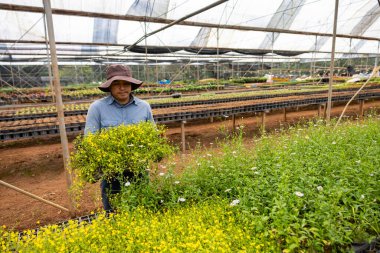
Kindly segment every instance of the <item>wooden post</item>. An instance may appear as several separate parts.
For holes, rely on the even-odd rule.
[[[322,105],[320,104],[318,104],[318,117],[321,117],[322,107]]]
[[[68,142],[65,125],[64,118],[64,112],[62,99],[60,82],[57,57],[56,50],[55,38],[53,26],[52,12],[51,7],[50,0],[43,0],[44,7],[45,11],[45,15],[47,23],[47,29],[48,33],[50,50],[52,66],[53,75],[54,93],[56,97],[56,104],[58,115],[59,128],[63,154],[63,160],[67,185],[69,189],[72,183],[72,179],[69,170],[69,153]],[[73,200],[71,199],[69,193],[69,210],[73,212]]]
[[[57,102],[55,100],[56,95],[54,93],[54,87],[52,73],[50,61],[49,49],[47,36],[46,25],[46,20],[45,18],[43,19],[44,27],[45,38],[46,50],[47,58],[48,60],[46,65],[48,70],[49,82],[51,91],[52,101],[53,103]]]
[[[266,111],[264,111],[262,112],[261,125],[261,129],[264,134],[265,131],[265,125],[266,115]]]
[[[210,118],[210,123],[213,123],[214,119],[214,117],[212,115]]]
[[[327,115],[327,104],[324,104],[324,119],[326,119]]]
[[[237,131],[236,130],[236,118],[234,113],[232,116],[232,124],[233,132]]]
[[[359,119],[362,119],[364,115],[364,100],[359,100]]]
[[[181,121],[181,136],[182,148],[182,152],[185,152],[186,148],[185,133],[185,125],[186,121]]]
[[[19,192],[33,198],[37,200],[45,203],[60,209],[64,211],[70,212],[68,211],[70,210],[66,208],[52,202],[44,199],[38,196],[24,190],[0,180],[0,184],[4,186]]]
[[[283,119],[285,123],[287,120],[287,113],[286,108],[283,108]]]

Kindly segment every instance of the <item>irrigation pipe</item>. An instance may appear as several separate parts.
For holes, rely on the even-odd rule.
[[[334,127],[334,130],[337,127],[341,120],[348,106],[352,101],[360,92],[367,84],[374,75],[380,70],[380,66],[376,67],[375,66],[370,76],[367,80],[353,96],[347,103],[344,108],[337,122]]]
[[[64,211],[70,212],[68,211],[70,210],[66,208],[52,202],[44,199],[38,196],[26,191],[21,189],[17,187],[7,183],[1,180],[0,179],[0,184],[4,186],[12,189],[28,196],[45,203],[55,207]]]

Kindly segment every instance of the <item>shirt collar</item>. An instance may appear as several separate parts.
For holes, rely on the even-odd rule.
[[[136,104],[140,103],[140,101],[137,97],[136,99],[131,93],[131,97],[129,102],[125,105],[120,105],[112,95],[110,94],[107,98],[107,103],[110,105],[114,103],[122,107],[123,106],[127,106],[131,104],[133,104],[138,105]]]

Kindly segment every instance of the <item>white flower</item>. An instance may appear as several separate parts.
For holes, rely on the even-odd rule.
[[[181,182],[179,181],[175,181],[174,184],[179,184]]]
[[[151,170],[148,168],[144,170],[148,171],[146,172],[149,172]]]
[[[231,188],[227,189],[226,188],[225,192],[228,192],[232,190]]]
[[[297,191],[296,190],[295,195],[299,197],[303,197],[305,195],[301,192]]]
[[[178,202],[185,202],[187,200],[185,198],[179,197],[178,200]]]
[[[135,144],[129,144],[126,146],[131,147],[135,146],[133,145]]]
[[[211,143],[210,141],[210,145],[213,145],[212,141]]]
[[[128,180],[125,184],[125,186],[130,186],[131,184]]]
[[[257,175],[261,173],[259,171],[255,171],[255,172],[253,173]]]
[[[167,167],[164,165],[160,165],[161,168],[165,169]]]
[[[233,200],[230,204],[230,206],[235,206],[240,203],[240,200],[238,199]]]
[[[158,174],[160,175],[158,176],[164,176],[166,174],[162,172]]]
[[[331,143],[334,145],[337,143],[334,141]]]
[[[210,165],[210,168],[216,168],[212,165]]]
[[[371,177],[375,175],[373,174],[372,172],[370,175]]]
[[[143,148],[145,146],[143,145],[139,145],[140,148]]]
[[[238,152],[234,151],[233,150],[232,154],[236,154]]]
[[[256,170],[258,168],[256,167],[252,167],[251,170]]]
[[[356,163],[359,164],[361,163],[361,160],[357,160]]]
[[[323,187],[321,186],[317,186],[317,190],[320,191],[324,190],[323,189]]]
[[[160,203],[163,203],[164,201],[165,200],[160,200]]]
[[[289,155],[296,155],[296,153],[294,152]]]
[[[365,197],[366,196],[362,194],[361,197],[361,199],[364,199]]]
[[[207,154],[207,156],[211,157],[212,155],[211,154]]]
[[[197,166],[200,166],[201,164],[202,163],[197,163]]]

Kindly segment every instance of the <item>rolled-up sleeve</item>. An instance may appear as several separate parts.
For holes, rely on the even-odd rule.
[[[97,107],[98,107],[96,103],[92,103],[94,104],[91,104],[88,110],[86,118],[86,121],[84,133],[85,135],[89,133],[89,132],[94,133],[99,130],[100,130],[101,126],[100,115],[100,113]]]

